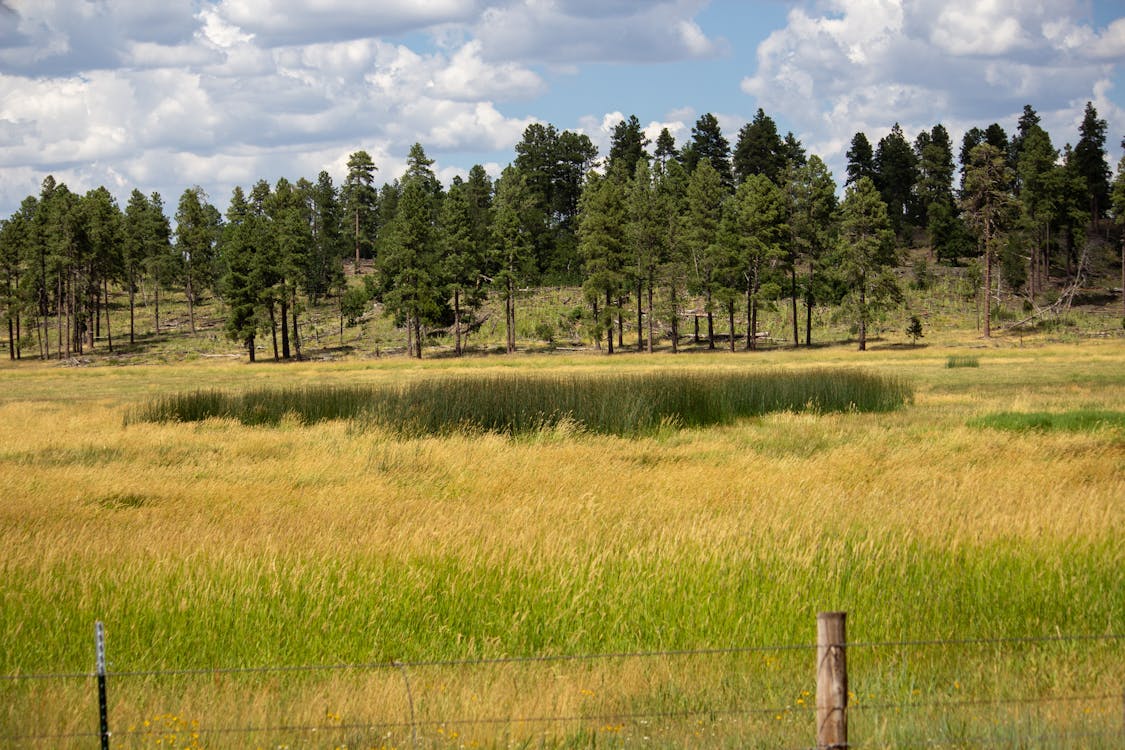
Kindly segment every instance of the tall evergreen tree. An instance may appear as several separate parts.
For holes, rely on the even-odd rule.
[[[502,173],[497,183],[493,207],[493,229],[496,272],[492,280],[503,297],[505,306],[506,352],[513,353],[516,349],[516,302],[519,289],[535,276],[534,236],[542,222],[540,209],[534,196],[528,187],[526,178],[518,168],[509,165]]]
[[[221,218],[215,208],[208,202],[206,194],[201,187],[196,186],[185,190],[180,199],[176,215],[176,244],[188,306],[191,332],[196,333],[194,309],[198,296],[213,284],[215,268],[215,247]]]
[[[1112,188],[1111,203],[1117,225],[1125,226],[1125,155],[1118,163],[1116,176]],[[1121,276],[1123,325],[1125,323],[1125,230],[1121,237]],[[1125,138],[1123,138],[1122,147],[1125,151]]]
[[[1026,131],[1021,132],[1016,172],[1016,183],[1020,188],[1019,197],[1023,229],[1031,239],[1032,249],[1029,257],[1031,293],[1035,293],[1049,278],[1049,251],[1052,222],[1055,215],[1063,176],[1062,169],[1058,164],[1059,153],[1053,146],[1049,135],[1036,123],[1029,126]]]
[[[892,272],[896,257],[894,233],[886,206],[874,184],[866,178],[862,178],[848,188],[841,209],[841,223],[838,250],[838,267],[849,288],[848,306],[856,320],[860,350],[866,350],[868,325],[881,308],[898,302],[901,298],[901,292]]]
[[[675,140],[670,131],[665,126],[661,131],[657,138],[655,145],[654,157],[659,164],[663,165],[672,159],[677,159],[679,155],[675,144]]]
[[[256,338],[260,324],[258,317],[261,290],[258,283],[261,277],[256,272],[255,257],[257,250],[253,225],[256,219],[241,187],[234,187],[222,232],[222,240],[219,247],[225,271],[220,283],[228,306],[228,314],[224,328],[228,337],[245,346],[251,363],[256,360]]]
[[[303,191],[306,197],[310,222],[311,243],[304,272],[305,286],[304,291],[311,303],[315,304],[333,289],[341,289],[344,283],[344,274],[342,260],[347,248],[342,232],[344,218],[338,194],[331,177],[326,171],[320,171],[315,185],[305,185]]]
[[[647,351],[652,354],[654,346],[654,317],[653,310],[657,271],[664,257],[664,218],[657,197],[656,186],[647,162],[643,160],[637,162],[634,175],[627,185],[626,202],[626,236],[632,252],[634,261],[633,273],[635,284],[637,308],[637,351],[644,350],[646,339],[644,322],[647,318]]]
[[[407,171],[402,180],[398,205],[379,266],[386,290],[383,300],[388,310],[406,325],[408,336],[408,348],[412,356],[422,358],[424,327],[439,318],[444,302],[444,291],[439,277],[437,218],[439,209],[440,185],[432,169],[432,163],[419,143],[410,149]]]
[[[690,176],[687,191],[687,210],[685,218],[685,235],[692,257],[694,271],[693,278],[693,291],[704,296],[707,321],[708,348],[714,349],[714,295],[716,288],[716,277],[724,251],[720,243],[720,234],[723,211],[723,203],[728,194],[721,176],[711,165],[710,161],[704,159]]]
[[[109,350],[113,351],[110,309],[109,282],[121,278],[123,270],[123,259],[121,250],[123,217],[115,199],[104,186],[88,191],[81,201],[83,232],[88,249],[86,263],[83,273],[85,284],[84,294],[89,346],[93,348],[96,336],[100,335],[102,303],[104,299],[105,323],[105,336]]]
[[[618,173],[622,179],[630,179],[634,173],[638,162],[642,160],[649,160],[649,155],[645,149],[650,142],[646,136],[636,115],[631,115],[626,119],[621,120],[614,128],[611,138],[611,143],[607,164],[607,170]]]
[[[886,205],[892,228],[898,234],[903,233],[913,208],[914,189],[918,178],[917,161],[913,150],[907,141],[900,126],[896,123],[889,134],[879,141],[874,158],[877,178],[875,183]]]
[[[873,182],[876,178],[876,167],[873,148],[864,132],[857,132],[853,137],[846,155],[847,160],[847,174],[846,185],[852,185],[865,176]]]
[[[740,128],[733,158],[733,168],[736,181],[742,182],[752,175],[762,174],[775,183],[779,183],[787,161],[787,147],[779,135],[774,120],[765,114],[764,110],[759,107],[752,121]]]
[[[655,178],[655,198],[657,205],[657,213],[662,219],[662,245],[664,252],[663,260],[658,268],[660,283],[665,292],[663,296],[664,309],[661,314],[666,316],[669,324],[672,353],[678,353],[680,333],[679,323],[686,294],[691,258],[686,232],[687,193],[688,175],[678,160],[671,159],[662,164],[658,163]]]
[[[783,191],[764,173],[751,175],[740,184],[732,200],[728,201],[724,215],[723,237],[732,245],[746,299],[747,323],[747,349],[756,349],[758,309],[761,297],[776,297],[780,289],[776,284],[763,284],[763,278],[768,269],[785,255],[785,245],[790,241],[790,231],[787,222],[788,211]],[[732,324],[730,348],[734,349],[734,333]]]
[[[481,165],[475,165],[470,172],[468,182],[455,177],[442,206],[439,222],[439,239],[443,261],[443,274],[452,295],[455,354],[461,357],[464,314],[466,310],[471,314],[478,308],[483,298],[483,277],[492,242],[491,209],[492,183]]]
[[[991,335],[991,270],[1000,235],[1008,223],[1013,205],[1010,190],[1013,179],[1011,171],[1006,164],[1007,153],[986,141],[974,148],[970,154],[969,166],[966,171],[963,189],[962,206],[970,224],[976,231],[980,241],[984,257],[983,293],[985,302],[985,311],[983,335],[988,339]]]
[[[1099,221],[1102,213],[1110,203],[1109,196],[1110,173],[1105,146],[1107,122],[1099,118],[1097,111],[1091,102],[1087,102],[1082,123],[1079,128],[1080,137],[1074,149],[1073,162],[1075,170],[1084,179],[1089,203],[1089,214],[1095,223]]]
[[[685,166],[689,173],[693,173],[702,161],[707,160],[718,175],[722,184],[728,191],[733,190],[734,181],[731,163],[731,153],[729,141],[723,136],[718,120],[712,113],[706,113],[698,119],[692,130],[692,138],[690,144],[684,150],[682,154]]]
[[[593,310],[593,330],[596,345],[600,348],[602,332],[607,336],[607,354],[614,354],[613,321],[617,302],[626,285],[626,274],[628,239],[626,232],[627,213],[624,183],[613,173],[603,176],[592,173],[587,179],[587,187],[582,196],[579,219],[579,252],[583,260],[585,280],[583,287],[585,296]]]
[[[371,156],[364,149],[351,154],[347,162],[348,172],[342,190],[343,207],[346,218],[343,231],[344,237],[354,251],[355,273],[360,273],[361,254],[374,258],[374,244],[376,237],[378,222],[378,194],[373,185],[374,173],[377,169]]]
[[[795,276],[797,264],[803,261],[805,268],[804,285],[806,313],[806,346],[811,346],[812,314],[814,305],[823,284],[824,266],[835,240],[838,208],[835,180],[825,164],[818,156],[812,155],[804,165],[790,171],[790,182],[787,188],[790,199],[790,213],[787,220],[791,233],[791,270]],[[796,321],[795,305],[793,315]]]

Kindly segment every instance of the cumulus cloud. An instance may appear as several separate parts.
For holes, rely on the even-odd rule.
[[[826,0],[811,11],[804,5],[790,10],[785,27],[772,33],[757,49],[757,71],[743,80],[742,91],[755,97],[767,111],[778,113],[796,125],[812,149],[831,158],[838,170],[853,133],[864,130],[873,140],[885,134],[896,119],[910,135],[941,121],[957,136],[969,127],[998,121],[1011,129],[1024,104],[1033,104],[1043,117],[1044,125],[1060,127],[1054,140],[1074,139],[1072,121],[1087,100],[1098,100],[1100,114],[1121,131],[1125,124],[1105,93],[1113,72],[1113,63],[1125,57],[1125,19],[1099,30],[1073,20],[1082,17],[1080,0],[911,0]]]
[[[710,39],[692,19],[707,2],[700,0],[601,0],[518,0],[510,3],[497,3],[485,10],[481,21],[474,30],[482,45],[486,59],[502,59],[561,64],[584,62],[651,62],[710,57],[726,50],[725,41]]]
[[[475,0],[350,0],[220,0],[215,11],[226,21],[251,33],[268,47],[303,43],[347,40],[392,35],[426,29],[435,25],[467,22],[478,16],[481,3]]]

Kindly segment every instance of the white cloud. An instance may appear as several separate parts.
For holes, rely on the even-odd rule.
[[[512,63],[488,64],[481,59],[481,44],[477,39],[467,43],[457,50],[444,69],[434,75],[433,90],[436,95],[454,100],[473,101],[484,99],[497,99],[527,98],[543,93],[545,85],[542,79],[532,71]]]
[[[692,19],[706,3],[700,0],[659,0],[655,2],[624,0],[593,2],[586,0],[516,0],[508,3],[494,3],[484,11],[481,21],[475,28],[475,34],[482,42],[485,58],[561,64],[580,62],[648,62],[711,57],[725,50],[725,42],[710,39]]]
[[[479,3],[474,0],[335,0],[220,0],[216,8],[217,13],[231,24],[254,34],[266,45],[273,46],[324,41],[337,41],[398,34],[442,24],[466,22],[477,16]]]
[[[833,170],[842,172],[844,154],[854,133],[863,130],[874,143],[897,119],[909,137],[941,121],[957,138],[967,128],[998,121],[1011,131],[1024,104],[1031,103],[1049,124],[1063,111],[1080,116],[1084,101],[1097,99],[1096,87],[1111,76],[1112,64],[1125,55],[1125,19],[1099,31],[1072,20],[1082,17],[1080,0],[857,0],[826,0],[814,14],[802,6],[790,11],[786,25],[758,45],[757,70],[742,81],[742,91],[755,97],[762,107],[794,124],[810,149],[828,157]],[[1104,95],[1098,112],[1111,122],[1111,132],[1123,130],[1125,119]],[[1076,138],[1069,122],[1066,131],[1053,134],[1058,144]]]

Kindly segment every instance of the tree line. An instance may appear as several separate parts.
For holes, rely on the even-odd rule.
[[[1112,184],[1105,151],[1106,124],[1087,103],[1076,145],[1057,150],[1032,106],[1026,106],[1011,138],[998,123],[965,133],[955,163],[953,141],[941,123],[909,140],[897,124],[874,147],[862,131],[850,142],[843,199],[826,164],[761,110],[738,131],[733,148],[712,113],[701,116],[681,146],[666,128],[650,143],[635,115],[617,124],[604,159],[586,135],[538,123],[526,127],[511,162],[494,181],[479,164],[444,188],[420,143],[410,148],[405,175],[376,188],[374,162],[365,150],[350,154],[344,183],[337,187],[329,175],[235,188],[223,216],[198,186],[183,191],[171,222],[161,196],[133,190],[123,211],[103,186],[79,196],[51,177],[0,225],[0,274],[10,356],[71,357],[103,338],[113,347],[110,310],[111,288],[128,297],[129,329],[116,335],[135,343],[138,302],[161,331],[161,294],[178,288],[187,300],[189,328],[196,331],[195,307],[206,294],[223,300],[225,334],[245,347],[252,362],[262,339],[268,339],[275,359],[301,356],[300,314],[310,306],[334,300],[342,329],[377,301],[407,334],[409,352],[418,358],[433,331],[450,331],[459,356],[487,298],[503,303],[507,351],[515,351],[519,291],[541,283],[581,286],[589,332],[597,348],[611,353],[625,346],[626,319],[635,315],[635,348],[649,351],[665,336],[676,352],[687,314],[705,318],[708,347],[716,348],[715,316],[725,317],[732,351],[740,327],[751,350],[759,341],[758,319],[762,304],[787,304],[793,345],[800,345],[800,311],[804,308],[804,344],[811,345],[813,307],[820,302],[845,306],[863,349],[871,319],[903,298],[894,269],[905,246],[926,241],[937,262],[954,265],[979,258],[985,299],[1001,279],[1010,291],[1034,297],[1055,281],[1083,275],[1086,237],[1110,215],[1125,219],[1125,163]],[[371,270],[360,284],[347,284],[344,263]],[[983,334],[991,333],[987,303]]]

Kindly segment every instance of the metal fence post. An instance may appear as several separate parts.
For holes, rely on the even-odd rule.
[[[96,665],[99,713],[99,733],[101,750],[109,750],[109,734],[106,689],[106,666],[104,629],[102,621],[96,621],[95,628],[96,654]]]
[[[817,699],[817,750],[841,750],[848,747],[847,718],[848,693],[846,659],[846,612],[822,612],[817,614],[817,647],[816,651]]]

